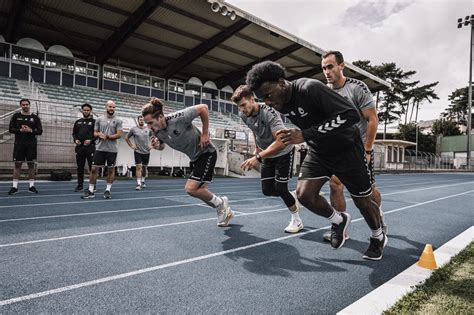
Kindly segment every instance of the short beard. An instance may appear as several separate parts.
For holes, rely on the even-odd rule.
[[[111,111],[107,110],[107,113],[111,116],[113,116],[115,112],[113,111]]]

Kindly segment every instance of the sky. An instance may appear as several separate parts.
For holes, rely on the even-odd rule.
[[[454,90],[468,85],[469,77],[469,56],[470,34],[469,27],[457,28],[457,19],[474,13],[474,0],[441,0],[437,1],[417,0],[396,1],[392,0],[369,1],[359,0],[227,0],[227,2],[264,20],[325,50],[338,50],[342,52],[346,61],[369,60],[374,64],[380,64],[386,62],[394,62],[405,71],[414,70],[418,73],[412,79],[421,81],[419,85],[440,81],[435,90],[440,99],[420,106],[419,120],[437,119],[449,104],[448,95]]]

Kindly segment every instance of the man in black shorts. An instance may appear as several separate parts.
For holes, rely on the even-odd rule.
[[[142,115],[149,128],[153,131],[155,137],[152,141],[152,145],[157,147],[160,151],[164,149],[165,144],[178,151],[187,155],[193,164],[193,169],[185,185],[186,192],[190,195],[201,200],[217,210],[217,225],[220,227],[227,227],[234,214],[228,204],[228,198],[225,196],[217,196],[210,191],[208,187],[210,182],[212,181],[214,168],[217,160],[217,152],[215,147],[209,139],[209,113],[207,105],[203,104],[188,107],[182,110],[166,115],[163,112],[163,102],[156,98],[152,98],[152,100],[142,108]],[[202,133],[192,122],[196,117],[200,117],[202,124]]]
[[[284,68],[280,64],[270,61],[266,61],[255,65],[247,74],[246,83],[256,93],[257,97],[286,116],[297,126],[302,129],[289,129],[280,131],[277,135],[284,144],[297,144],[305,142],[309,145],[310,150],[302,166],[297,186],[297,195],[300,202],[311,211],[328,219],[332,223],[331,232],[331,246],[335,249],[340,248],[345,242],[345,233],[350,222],[350,215],[346,213],[338,213],[319,193],[321,188],[332,175],[336,175],[350,192],[354,202],[371,229],[370,246],[363,255],[363,259],[378,260],[382,258],[384,248],[387,242],[387,237],[382,231],[380,214],[377,205],[373,203],[370,197],[372,189],[359,130],[355,124],[361,119],[357,109],[345,99],[318,80],[303,78],[290,82],[286,80]]]
[[[134,151],[134,157],[136,169],[136,173],[137,183],[136,190],[140,190],[146,187],[145,178],[150,157],[150,150],[152,149],[151,140],[153,135],[151,130],[145,125],[144,121],[143,116],[139,115],[137,119],[138,126],[135,126],[130,129],[125,139],[127,143]],[[133,138],[134,142],[129,139]]]
[[[103,116],[96,119],[94,130],[94,136],[99,139],[94,156],[92,169],[89,180],[89,187],[81,198],[84,199],[91,199],[95,197],[94,192],[99,169],[107,165],[108,174],[107,175],[107,185],[103,195],[104,199],[111,199],[111,189],[115,176],[115,167],[118,149],[118,141],[122,135],[122,121],[114,115],[116,106],[115,102],[109,100],[106,104],[106,111]]]
[[[263,194],[267,196],[274,196],[282,198],[289,210],[291,215],[290,221],[284,231],[288,233],[296,233],[300,231],[304,228],[303,223],[299,215],[299,205],[295,193],[288,190],[288,183],[292,177],[293,170],[294,146],[290,145],[286,146],[276,137],[276,133],[281,130],[286,129],[281,118],[279,113],[267,106],[256,102],[253,92],[243,84],[236,89],[231,99],[239,108],[241,118],[244,122],[253,132],[256,147],[255,156],[244,161],[240,166],[245,170],[254,168],[261,162],[261,185]]]
[[[15,135],[13,158],[14,162],[13,177],[13,185],[8,194],[13,195],[18,193],[18,185],[22,164],[26,160],[28,166],[29,182],[29,187],[28,192],[37,194],[38,192],[35,186],[35,165],[37,157],[37,136],[42,135],[42,125],[38,116],[31,112],[31,107],[29,99],[23,99],[20,101],[21,111],[14,114],[11,119],[9,125],[9,132]]]
[[[93,158],[95,150],[95,141],[94,132],[95,120],[92,114],[92,105],[85,103],[81,107],[83,118],[77,120],[74,124],[72,136],[75,144],[76,144],[75,151],[76,155],[77,173],[77,187],[73,190],[77,192],[83,190],[84,174],[86,160],[89,167],[89,172],[91,172]]]

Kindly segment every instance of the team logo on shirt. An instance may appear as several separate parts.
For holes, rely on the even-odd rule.
[[[308,113],[307,111],[306,113],[302,107],[298,107],[298,112],[300,117],[304,117],[308,115]],[[293,111],[290,111],[289,114],[284,114],[284,116],[288,117],[288,116],[292,115],[290,116],[294,116],[298,115]]]
[[[322,133],[327,133],[327,132],[339,127],[348,120],[342,119],[341,118],[339,114],[334,121],[334,119],[329,122],[325,123],[318,127],[318,131]]]

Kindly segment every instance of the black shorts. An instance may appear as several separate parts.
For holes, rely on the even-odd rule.
[[[214,168],[216,163],[217,157],[217,151],[211,152],[203,153],[196,161],[192,162],[192,171],[189,177],[190,180],[197,181],[203,183],[209,183],[212,181]]]
[[[368,164],[368,168],[370,179],[370,181],[371,185],[375,185],[376,181],[375,182],[374,159],[374,151],[372,150],[371,149],[370,160]]]
[[[33,162],[37,160],[37,143],[15,143],[14,145],[13,156],[13,161],[18,162],[22,162],[26,161],[29,162]]]
[[[273,179],[278,182],[287,183],[292,177],[293,164],[294,154],[294,149],[286,154],[277,157],[264,159],[261,165],[261,181],[266,180]]]
[[[93,163],[91,163],[95,166],[102,167],[106,165],[106,162],[108,167],[114,167],[116,163],[117,153],[117,152],[96,151],[94,155]]]
[[[337,155],[329,156],[322,156],[311,150],[306,157],[301,168],[298,180],[327,178],[329,180],[332,175],[336,175],[348,190],[353,197],[362,197],[369,196],[372,192],[372,186],[370,178],[370,174],[366,160],[362,144],[355,144],[354,146],[343,151]]]
[[[134,154],[135,164],[137,165],[141,165],[146,166],[149,164],[150,154],[151,153],[145,154],[139,153],[135,151],[134,150]]]

